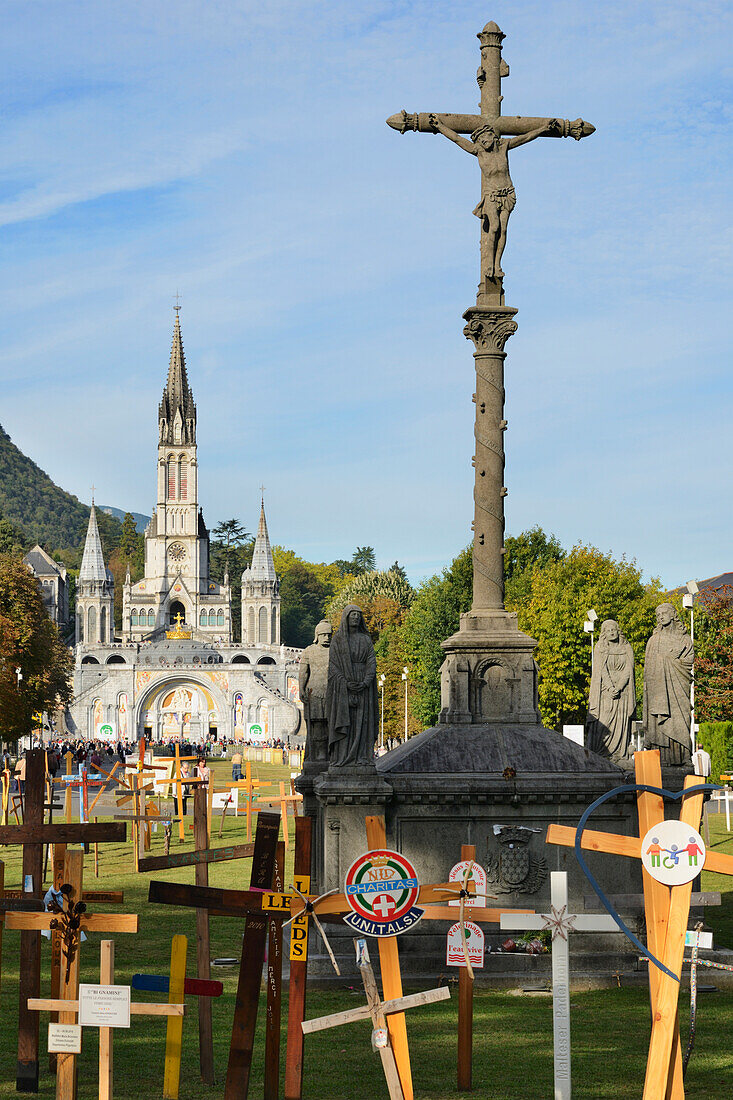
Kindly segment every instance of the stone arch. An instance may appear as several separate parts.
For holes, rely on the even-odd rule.
[[[168,614],[169,622],[174,628],[177,625],[176,620],[176,616],[180,614],[182,617],[182,625],[186,623],[186,609],[184,604],[179,600],[173,600],[170,605]]]
[[[275,665],[276,661],[270,656],[262,656],[257,660],[257,665]]]
[[[102,606],[100,613],[100,641],[104,644],[107,640],[107,610],[105,606]]]
[[[104,662],[108,665],[125,665],[127,663],[122,655],[118,654],[113,654]]]
[[[131,733],[137,739],[143,736],[145,715],[152,701],[159,695],[179,687],[194,686],[209,694],[218,713],[218,736],[233,736],[231,709],[227,697],[215,681],[204,673],[194,671],[189,673],[173,672],[162,675],[148,686],[145,692],[141,693],[135,705]]]
[[[512,696],[511,685],[509,681],[512,675],[511,669],[501,660],[495,658],[481,661],[476,667],[471,687],[474,695],[472,712],[488,719],[500,717],[511,712]]]
[[[81,665],[99,665],[100,663],[96,657],[89,655],[82,657]]]
[[[236,654],[232,659],[231,664],[251,664],[249,657],[243,654]]]

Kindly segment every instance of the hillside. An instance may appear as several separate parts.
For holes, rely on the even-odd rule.
[[[150,521],[151,517],[138,513],[130,512],[136,524],[136,529],[139,534],[143,534],[147,526]],[[117,518],[122,522],[126,514],[124,510],[114,507],[101,504],[97,506],[99,510],[110,516]]]
[[[22,533],[29,547],[38,541],[50,554],[60,556],[64,562],[72,568],[80,562],[90,511],[89,507],[55,484],[52,479],[15,445],[0,425],[0,515]],[[107,551],[119,543],[121,528],[120,520],[105,514],[99,514],[100,532]]]

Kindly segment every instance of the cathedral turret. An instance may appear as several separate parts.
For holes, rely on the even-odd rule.
[[[159,417],[160,443],[175,445],[196,444],[196,408],[188,381],[180,327],[178,310],[177,308],[167,382],[159,408]]]
[[[114,639],[114,580],[112,574],[105,566],[95,507],[92,500],[90,516],[81,566],[77,584],[76,605],[76,641],[90,645],[111,643]]]
[[[242,577],[241,601],[242,615],[242,644],[280,644],[280,606],[279,583],[275,570],[267,526],[263,499],[251,566],[244,570]]]

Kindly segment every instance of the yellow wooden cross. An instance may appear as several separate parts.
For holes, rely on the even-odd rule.
[[[257,811],[253,803],[253,794],[256,788],[270,785],[261,780],[252,778],[251,769],[251,765],[248,760],[245,765],[245,778],[237,781],[228,782],[224,784],[224,789],[243,789],[246,793],[246,839],[249,843],[252,838],[251,824],[252,814]]]
[[[649,1050],[643,1100],[683,1100],[682,1064],[677,1021],[679,982],[650,964],[649,975],[652,1009],[652,1033]],[[642,865],[648,950],[674,974],[679,975],[681,971],[693,883],[669,887],[651,877]],[[637,801],[640,835],[635,837],[585,830],[581,839],[581,848],[641,859],[642,839],[651,828],[664,820],[664,800],[658,793],[638,792]],[[634,758],[637,783],[659,788],[663,787],[659,750],[636,752]],[[695,829],[699,828],[703,805],[703,791],[683,797],[680,819]],[[733,857],[707,850],[704,867],[708,870],[733,876]],[[549,825],[546,843],[575,846],[576,829],[564,826]],[[684,788],[700,786],[700,776],[687,776]]]
[[[258,798],[256,802],[266,805],[279,805],[280,809],[283,831],[283,835],[286,851],[289,850],[289,832],[287,816],[289,804],[293,804],[293,814],[297,817],[297,804],[303,801],[302,795],[297,793],[293,793],[288,796],[285,792],[285,784],[281,781],[279,784],[279,797],[276,796],[269,799],[263,798]]]

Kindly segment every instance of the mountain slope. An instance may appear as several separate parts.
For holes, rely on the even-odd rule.
[[[67,557],[74,558],[81,553],[91,508],[55,484],[50,477],[16,446],[0,425],[0,515],[22,531],[30,543],[38,542],[50,553],[68,551]],[[99,514],[99,528],[107,551],[120,542],[121,522],[110,515]]]
[[[136,529],[139,534],[143,534],[147,526],[150,521],[151,517],[138,513],[130,512],[136,524]],[[126,514],[124,510],[115,507],[103,505],[98,505],[98,511],[101,511],[110,516],[117,518],[122,522]]]

